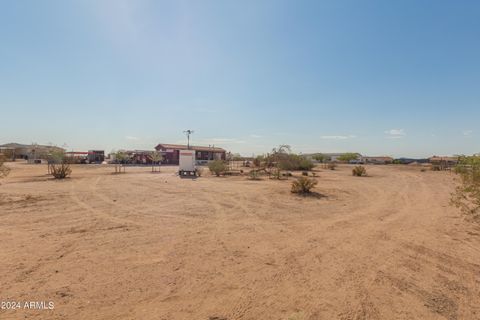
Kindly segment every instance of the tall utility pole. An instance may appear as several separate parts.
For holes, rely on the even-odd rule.
[[[185,130],[184,132],[187,136],[187,149],[189,149],[189,143],[190,135],[194,133],[194,131],[189,129],[190,130]]]

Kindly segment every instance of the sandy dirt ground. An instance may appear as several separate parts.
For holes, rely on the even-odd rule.
[[[56,182],[46,175],[46,166],[15,163],[10,176],[0,182],[0,300],[5,301],[54,301],[54,310],[0,310],[0,319],[196,319],[214,320],[259,319],[300,320],[313,319],[480,319],[480,227],[464,218],[449,202],[453,184],[453,174],[446,172],[421,172],[419,168],[388,166],[367,166],[369,177],[360,178],[351,176],[351,167],[344,166],[335,171],[319,169],[317,191],[320,195],[313,197],[299,197],[290,193],[290,181],[250,181],[244,177],[204,177],[194,180],[176,178],[174,167],[163,168],[161,173],[152,174],[149,168],[128,168],[126,174],[112,174],[113,167],[94,165],[74,166],[71,179]]]

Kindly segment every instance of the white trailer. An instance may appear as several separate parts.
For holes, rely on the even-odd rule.
[[[195,150],[180,150],[179,157],[179,175],[182,176],[196,176],[195,154]]]

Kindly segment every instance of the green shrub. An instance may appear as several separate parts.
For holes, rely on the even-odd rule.
[[[317,180],[303,176],[298,179],[292,182],[291,191],[293,193],[305,194],[310,193],[312,188],[314,188],[317,183],[318,183]]]
[[[309,171],[314,167],[314,163],[310,160],[301,155],[293,154],[282,154],[277,156],[276,162],[278,167],[282,170],[291,170],[289,171],[300,170]]]
[[[298,170],[304,170],[309,171],[314,168],[314,163],[310,160],[304,157],[301,157],[299,164]]]
[[[211,173],[216,175],[217,177],[224,173],[228,170],[228,166],[224,161],[220,160],[213,160],[215,161],[211,161],[208,165],[208,167]]]
[[[359,176],[357,177],[366,176],[367,172],[365,168],[366,167],[360,166],[355,166],[353,170],[352,171],[353,176]]]

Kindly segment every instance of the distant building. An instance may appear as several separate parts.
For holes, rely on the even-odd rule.
[[[459,161],[459,157],[441,156],[434,156],[429,158],[429,162],[432,164],[432,168],[434,169],[443,170],[449,169],[457,165]]]
[[[87,159],[89,163],[102,163],[105,159],[105,154],[104,150],[89,150]]]
[[[64,149],[59,147],[53,146],[34,144],[27,145],[27,144],[10,143],[6,144],[0,145],[0,150],[5,150],[1,153],[8,153],[12,158],[12,160],[17,159],[33,160],[36,159],[47,159],[49,154],[60,151],[62,152],[66,151]]]
[[[160,143],[154,148],[163,155],[162,163],[167,164],[179,164],[179,154],[181,150],[195,150],[195,155],[196,161],[200,163],[204,162],[205,163],[212,160],[226,160],[226,149],[210,146],[190,146],[189,148],[185,145],[170,144],[166,144]]]
[[[392,164],[394,159],[392,157],[384,156],[363,156],[361,160],[362,160],[363,163],[368,164]]]
[[[418,159],[410,158],[399,158],[394,160],[394,163],[399,164],[424,164],[429,162],[429,159],[423,158]]]

